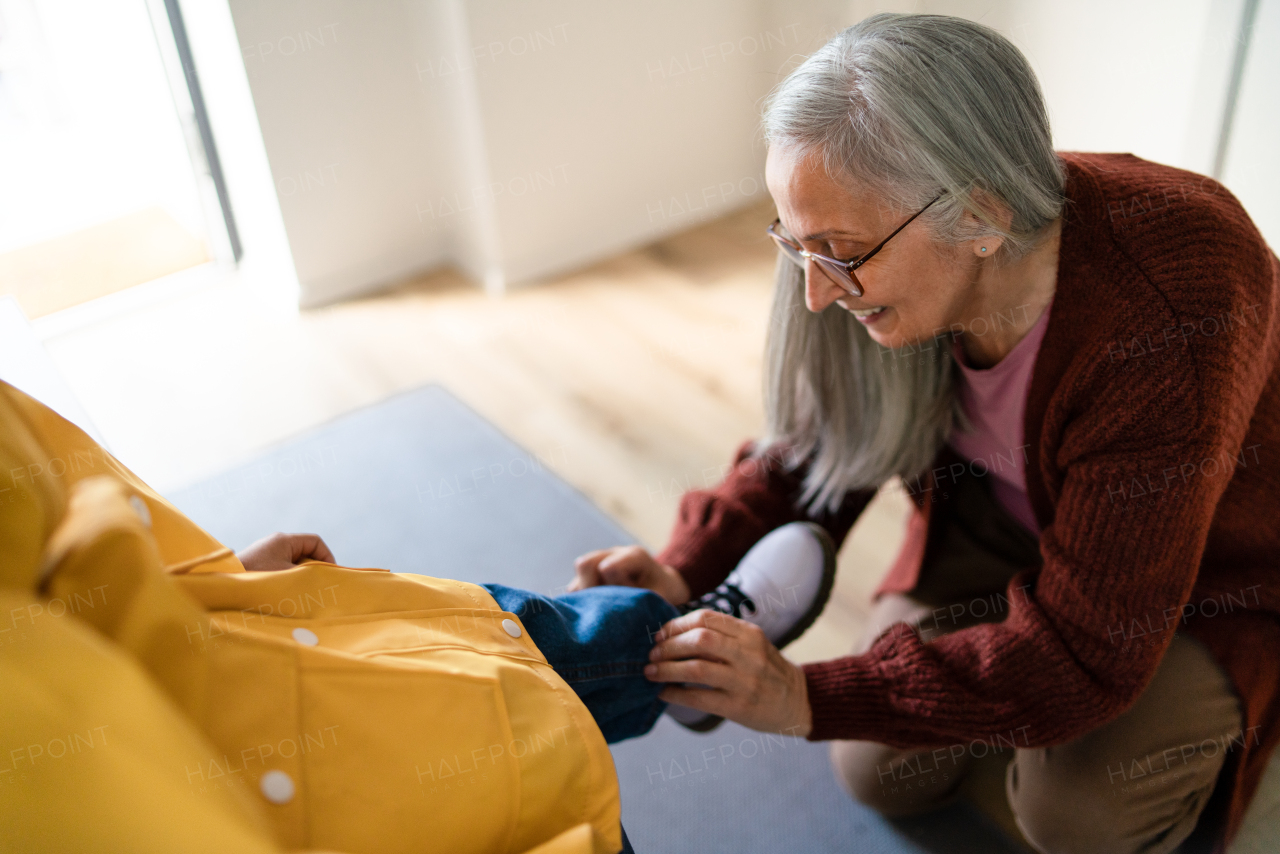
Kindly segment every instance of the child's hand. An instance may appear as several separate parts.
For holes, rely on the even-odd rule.
[[[637,587],[653,590],[673,605],[681,605],[690,599],[690,591],[682,576],[674,568],[658,563],[647,550],[636,546],[620,546],[589,553],[578,558],[575,563],[576,576],[567,589],[571,592],[601,585],[613,585]]]
[[[320,537],[314,534],[292,534],[276,533],[254,543],[236,555],[247,571],[276,571],[293,568],[308,559],[332,564],[336,559]]]

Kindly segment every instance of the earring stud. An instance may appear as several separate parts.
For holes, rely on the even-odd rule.
[[[985,252],[984,253],[987,251],[987,247],[981,247],[981,252]]]

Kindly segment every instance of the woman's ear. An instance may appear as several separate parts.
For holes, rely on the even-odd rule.
[[[976,213],[971,209],[966,211],[963,216],[968,226],[980,233],[986,231],[986,235],[970,241],[973,254],[980,258],[994,257],[1005,240],[998,232],[1008,232],[1012,221],[1012,212],[999,198],[979,188],[975,188],[970,191],[970,200],[980,213]]]
[[[993,234],[970,241],[974,255],[980,258],[986,258],[995,256],[1003,242],[1003,238]]]

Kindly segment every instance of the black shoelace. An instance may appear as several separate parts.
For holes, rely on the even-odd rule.
[[[754,614],[757,608],[752,599],[735,585],[725,582],[720,585],[713,591],[709,592],[678,607],[681,615],[700,609],[711,609],[738,618],[742,618],[744,607],[747,614]]]

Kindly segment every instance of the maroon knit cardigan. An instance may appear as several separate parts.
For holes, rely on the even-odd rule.
[[[1020,747],[1063,744],[1113,719],[1135,702],[1152,677],[1175,631],[1185,631],[1204,642],[1233,681],[1245,718],[1244,744],[1232,744],[1218,793],[1220,844],[1234,836],[1280,733],[1280,263],[1236,199],[1210,178],[1118,154],[1063,154],[1068,174],[1055,301],[1032,376],[1025,413],[1025,437],[1031,448],[1026,487],[1040,527],[1041,568],[1010,585],[1032,584],[1021,596],[1010,591],[1007,619],[954,632],[927,644],[902,625],[886,631],[866,654],[804,665],[814,724],[810,739],[862,739],[898,746],[939,747],[1018,732]],[[752,456],[749,442],[720,486],[683,495],[672,539],[658,559],[682,572],[695,596],[714,588],[755,542],[774,527],[807,517],[797,500],[803,469],[791,471],[774,455]],[[914,503],[905,544],[880,591],[912,590],[932,539],[949,512],[946,468],[934,468],[909,486]],[[850,492],[837,512],[816,517],[840,543],[875,492]]]

